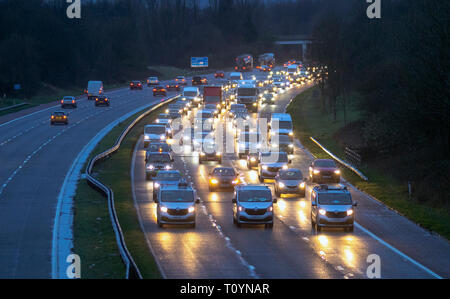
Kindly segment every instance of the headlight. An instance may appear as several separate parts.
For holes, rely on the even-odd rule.
[[[221,152],[217,152],[216,155],[217,156],[221,156],[223,154]]]
[[[217,184],[218,182],[218,180],[214,178],[213,178],[209,181],[213,184]]]
[[[251,163],[252,162],[256,162],[256,160],[253,156],[252,158],[250,158]]]
[[[170,165],[166,165],[165,168],[167,170],[169,170],[173,167]]]
[[[237,185],[239,183],[239,179],[236,179],[232,181],[232,184]]]
[[[205,153],[203,152],[200,153],[201,156],[205,156]]]
[[[274,143],[270,145],[272,145],[272,147],[278,147],[278,144]]]
[[[305,187],[305,183],[303,182],[301,183],[300,183],[299,187],[302,189],[306,188]]]
[[[263,170],[267,170],[268,168],[268,166],[267,165],[263,165],[262,168]]]
[[[257,103],[253,103],[253,106],[257,106]]]
[[[154,183],[154,188],[159,188],[160,186],[160,184],[158,183]]]
[[[281,182],[278,183],[280,184],[278,184],[280,188],[284,188],[285,186],[285,184]]]
[[[319,209],[319,214],[324,215],[326,215],[326,211],[323,209]]]
[[[353,214],[353,210],[351,209],[352,210],[347,210],[347,216],[351,216]]]
[[[149,136],[145,135],[144,138],[145,140],[149,140],[151,138]]]
[[[289,136],[293,136],[294,135],[293,132],[289,132]]]
[[[242,206],[239,206],[238,209],[241,213],[244,209]]]
[[[165,135],[161,135],[160,138],[161,140],[165,140],[166,138],[166,136]]]
[[[271,206],[267,208],[267,210],[268,212],[272,212],[273,210],[273,206]]]
[[[193,207],[189,207],[188,210],[189,213],[193,213],[195,211],[195,207],[191,206]]]
[[[167,207],[161,206],[160,210],[165,213],[168,211]]]
[[[289,144],[289,147],[292,148],[295,146],[293,144]]]
[[[168,114],[169,112],[168,108],[167,110],[166,108],[165,113]]]
[[[340,170],[335,170],[334,173],[336,174],[340,174]]]
[[[155,169],[154,168],[154,166],[152,165],[148,165],[147,168],[151,170]]]
[[[283,169],[285,170],[288,169],[288,165],[283,165],[282,168]]]
[[[313,173],[315,174],[319,174],[321,172],[318,170],[314,170]]]
[[[158,119],[154,122],[159,123],[161,121]]]

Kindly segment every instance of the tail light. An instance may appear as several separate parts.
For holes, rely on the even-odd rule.
[[[61,100],[61,104],[63,104],[63,100]]]
[[[153,90],[155,93],[157,91],[155,87]]]
[[[74,99],[73,101],[72,99],[72,103],[75,103]]]

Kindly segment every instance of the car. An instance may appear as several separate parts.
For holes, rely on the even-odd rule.
[[[153,124],[149,124],[151,125],[146,125],[144,128],[144,147],[146,148],[151,143],[157,142],[166,141],[167,138],[166,133],[166,127],[165,125]]]
[[[153,96],[167,96],[167,91],[164,86],[159,85],[153,88]]]
[[[306,180],[303,176],[301,170],[292,168],[293,169],[281,169],[278,173],[275,178],[275,185],[274,187],[275,191],[275,195],[279,197],[283,194],[299,194],[300,197],[305,197],[306,184]]]
[[[88,84],[88,88],[87,86],[86,92],[88,100],[94,100],[97,96],[101,95],[104,91],[103,86],[103,82],[101,81],[89,81]]]
[[[192,86],[199,85],[206,85],[208,82],[207,78],[205,77],[198,76],[194,76],[192,80]]]
[[[214,115],[214,117],[218,117],[220,112],[220,108],[218,108],[218,105],[214,104],[205,104],[204,108],[203,109],[203,110],[207,110],[212,112]]]
[[[259,153],[248,153],[247,156],[246,160],[247,162],[247,167],[250,171],[253,167],[257,167],[259,163]]]
[[[200,199],[195,197],[195,193],[191,186],[190,186],[183,180],[178,183],[178,186],[166,186],[159,189],[158,194],[155,200],[157,204],[156,209],[157,213],[157,223],[159,227],[163,227],[164,224],[188,224],[195,228],[196,222],[196,209],[195,205],[199,203]]]
[[[191,128],[191,138],[190,138],[192,142],[192,151],[195,152],[199,153],[204,152],[204,144],[214,144],[214,134],[212,131],[202,130],[202,131]],[[212,148],[211,151],[215,151]]]
[[[312,228],[319,232],[324,227],[340,227],[347,231],[353,232],[354,228],[355,214],[355,208],[358,204],[353,201],[350,193],[344,185],[338,184],[334,185],[318,185],[312,188],[311,195],[311,222]]]
[[[110,106],[110,101],[106,95],[100,95],[95,98],[95,106]]]
[[[187,85],[187,82],[185,77],[183,76],[177,76],[175,80],[179,85]]]
[[[166,84],[166,89],[169,91],[180,91],[181,89],[180,84],[175,81],[171,81]]]
[[[202,143],[202,147],[198,157],[199,160],[199,164],[201,164],[205,161],[217,161],[220,165],[222,162],[222,154],[221,152],[217,150],[216,144],[214,141],[206,140],[204,139]]]
[[[215,78],[225,78],[225,73],[222,71],[216,71],[214,75]]]
[[[143,88],[143,86],[141,81],[133,81],[131,82],[130,83],[130,90],[139,89],[137,90],[142,90]]]
[[[180,108],[175,108],[171,107],[173,108],[168,108],[166,111],[166,112],[172,120],[176,119],[181,118],[181,115]]]
[[[156,201],[158,195],[158,191],[162,188],[166,187],[167,186],[177,186],[182,179],[182,177],[181,173],[177,170],[162,170],[164,171],[159,171],[153,180],[153,200]]]
[[[273,199],[270,188],[264,185],[239,185],[235,187],[234,195],[232,200],[233,206],[233,223],[240,227],[244,224],[264,224],[268,228],[272,228],[274,216],[273,207],[273,203],[277,203],[277,198]]]
[[[309,177],[313,183],[320,183],[329,182],[340,183],[340,178],[341,172],[337,166],[334,160],[328,159],[318,159],[313,161],[309,167]]]
[[[248,155],[248,153],[254,153],[258,152],[262,149],[263,145],[261,133],[255,132],[243,131],[245,132],[240,132],[237,140],[236,141],[237,148],[236,150],[238,154],[238,159],[242,159]]]
[[[278,173],[279,170],[284,169],[288,169],[288,166],[291,162],[288,157],[287,153],[283,152],[263,152],[259,154],[258,177],[261,183],[266,179],[274,179]]]
[[[60,123],[67,125],[69,123],[68,114],[62,111],[56,111],[51,114],[50,124],[52,125]]]
[[[167,152],[171,154],[172,153],[172,149],[170,145],[165,142],[150,142],[146,148],[146,158],[148,154],[152,152]]]
[[[271,136],[270,143],[272,150],[276,150],[285,152],[289,154],[293,154],[294,152],[294,145],[289,136],[287,135],[274,135],[276,136]]]
[[[147,85],[148,87],[153,86],[158,86],[160,83],[158,77],[149,77],[147,80]]]
[[[209,176],[209,191],[214,191],[220,189],[232,189],[240,183],[240,179],[238,177],[238,173],[231,167],[215,167],[211,172]]]
[[[173,164],[174,160],[171,156],[171,154],[167,152],[151,152],[147,155],[146,164],[146,179],[149,180],[156,176],[159,171],[164,170],[170,170],[173,168]]]
[[[290,114],[286,113],[273,113],[268,124],[268,126],[270,130],[270,135],[271,137],[277,135],[285,135],[289,136],[292,141],[294,137],[293,128],[293,124],[292,119]]]
[[[64,96],[62,100],[61,101],[61,108],[65,108],[65,107],[69,106],[73,108],[77,108],[77,102],[75,98],[76,97],[70,96]]]
[[[267,92],[268,93],[264,93],[261,100],[262,100],[262,103],[265,104],[271,105],[274,104],[275,100],[275,98],[274,94]]]
[[[195,129],[212,129],[214,125],[214,114],[212,111],[203,109],[196,112],[193,122],[193,124]]]

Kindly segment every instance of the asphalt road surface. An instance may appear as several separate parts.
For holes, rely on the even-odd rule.
[[[141,221],[141,225],[149,245],[149,249],[155,256],[164,276],[168,278],[367,278],[368,267],[372,264],[374,255],[379,257],[381,265],[381,278],[450,278],[450,246],[448,241],[426,231],[367,195],[347,184],[352,194],[353,199],[357,201],[355,230],[352,234],[341,229],[326,229],[317,234],[311,227],[310,216],[310,192],[312,185],[308,184],[305,198],[287,197],[279,198],[274,208],[275,217],[273,230],[257,225],[238,228],[232,222],[232,192],[208,192],[208,174],[218,163],[210,162],[200,165],[195,154],[184,154],[175,156],[175,166],[193,185],[202,201],[197,210],[197,227],[167,226],[159,228],[156,223],[156,205],[152,199],[152,182],[145,180],[145,152],[141,140],[135,150],[132,166],[134,198]],[[234,167],[248,184],[259,184],[257,170],[248,170],[243,160],[238,160],[235,154],[225,154],[221,165]],[[304,89],[297,87],[279,95],[275,105],[265,106],[259,113],[261,117],[274,112],[283,112],[292,98]],[[296,141],[291,168],[298,168],[307,175],[309,165],[314,158]],[[220,126],[231,126],[224,118],[216,123]],[[266,181],[266,185],[273,189],[273,184]]]

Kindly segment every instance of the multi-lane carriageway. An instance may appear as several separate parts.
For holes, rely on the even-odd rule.
[[[149,252],[153,253],[165,277],[176,278],[363,278],[366,274],[368,256],[375,253],[381,257],[381,274],[383,278],[448,278],[450,274],[450,248],[448,241],[427,232],[373,199],[351,187],[353,197],[358,203],[356,216],[357,222],[354,233],[346,233],[340,230],[326,230],[318,234],[311,230],[309,215],[309,199],[283,198],[275,205],[276,220],[272,230],[258,226],[250,226],[237,229],[231,222],[231,192],[209,192],[207,186],[207,174],[216,165],[212,163],[198,165],[197,158],[189,155],[176,157],[176,166],[193,184],[202,200],[199,209],[196,228],[176,227],[158,228],[155,222],[154,205],[151,196],[152,186],[144,177],[144,152],[141,142],[136,148],[132,166],[134,194],[143,230],[149,245]],[[0,278],[52,278],[52,245],[55,215],[61,187],[78,154],[100,131],[115,120],[141,107],[161,100],[152,96],[151,89],[145,87],[143,91],[132,91],[123,89],[107,92],[112,102],[111,107],[94,107],[93,103],[81,98],[77,109],[70,112],[70,125],[49,127],[49,114],[60,107],[35,111],[13,119],[9,116],[0,118],[0,220]],[[258,183],[255,170],[249,171],[241,162],[231,155],[226,155],[222,164],[232,166],[239,170],[247,183]],[[277,105],[265,107],[260,113],[262,117],[268,113],[283,111],[293,96],[302,90],[297,88],[278,96]],[[297,143],[292,167],[298,167],[305,173],[313,157]],[[214,81],[212,76],[208,76],[210,82]]]

